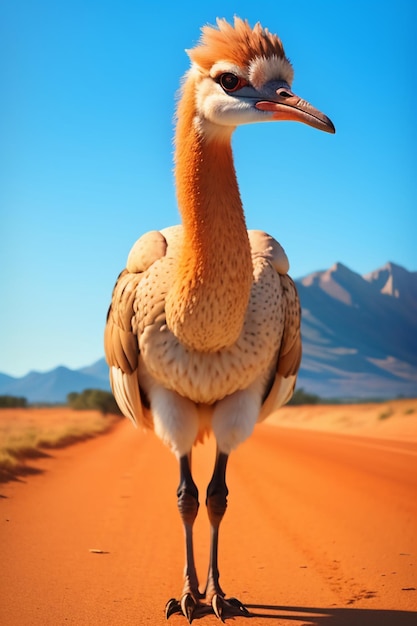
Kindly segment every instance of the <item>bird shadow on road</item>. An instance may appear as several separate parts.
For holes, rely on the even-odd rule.
[[[264,605],[245,605],[249,612],[248,618],[256,618],[288,620],[288,623],[301,621],[306,626],[415,626],[417,622],[417,611],[347,608],[326,608],[287,606]]]

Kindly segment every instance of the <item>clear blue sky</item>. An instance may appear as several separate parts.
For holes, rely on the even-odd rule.
[[[193,5],[168,2],[82,0],[5,0],[0,7],[0,212],[1,244],[0,371],[19,376],[33,369],[44,371],[61,364],[74,368],[90,364],[103,355],[102,340],[104,321],[114,282],[133,243],[142,232],[179,222],[172,177],[172,146],[175,93],[189,62],[184,50],[197,43],[200,26],[214,22],[217,16],[231,19],[236,14],[253,24],[258,21],[281,37],[295,70],[294,91],[326,113],[336,125],[335,137],[295,123],[263,124],[238,128],[233,139],[236,166],[249,227],[267,230],[282,243],[290,259],[292,276],[296,278],[341,262],[362,275],[391,261],[417,271],[416,220],[416,42],[417,4],[414,0],[370,1],[299,0],[295,2],[201,1]]]

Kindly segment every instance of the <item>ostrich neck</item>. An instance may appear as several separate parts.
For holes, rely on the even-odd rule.
[[[174,280],[168,292],[166,309],[168,326],[181,341],[190,348],[201,351],[215,351],[231,345],[236,341],[242,329],[249,298],[253,273],[249,242],[233,161],[231,146],[231,131],[218,137],[205,137],[198,127],[194,102],[194,85],[186,84],[182,101],[179,105],[176,138],[176,166],[175,170],[178,202],[183,224],[184,236]]]

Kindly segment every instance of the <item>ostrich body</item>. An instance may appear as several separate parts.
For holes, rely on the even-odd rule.
[[[279,39],[257,24],[252,30],[248,23],[236,18],[233,26],[219,19],[216,28],[204,27],[200,44],[188,52],[193,65],[186,75],[177,112],[175,171],[178,204],[183,225],[146,233],[134,245],[114,289],[105,332],[105,348],[113,392],[123,413],[137,424],[154,430],[157,436],[174,452],[179,462],[180,474],[177,501],[185,532],[186,562],[181,599],[167,602],[166,616],[181,612],[190,620],[210,610],[222,619],[229,614],[246,614],[246,608],[236,599],[227,599],[220,586],[217,560],[219,527],[227,503],[226,468],[229,453],[251,435],[255,424],[291,398],[301,357],[300,308],[295,285],[287,274],[289,267],[286,254],[275,239],[261,231],[247,231],[233,161],[230,138],[237,125],[260,121],[297,120],[328,132],[335,132],[330,119],[290,92],[293,72]],[[210,564],[205,590],[200,591],[193,553],[193,525],[198,509],[198,491],[191,474],[192,446],[213,431],[217,446],[213,475],[207,489],[206,502],[211,529]]]

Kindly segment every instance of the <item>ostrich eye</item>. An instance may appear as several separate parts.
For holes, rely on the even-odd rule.
[[[246,84],[246,81],[232,73],[229,72],[219,75],[218,81],[221,86],[225,91],[229,92],[233,92],[242,87]]]
[[[292,94],[291,94],[284,90],[280,91],[279,90],[279,95],[284,98],[290,98]]]

